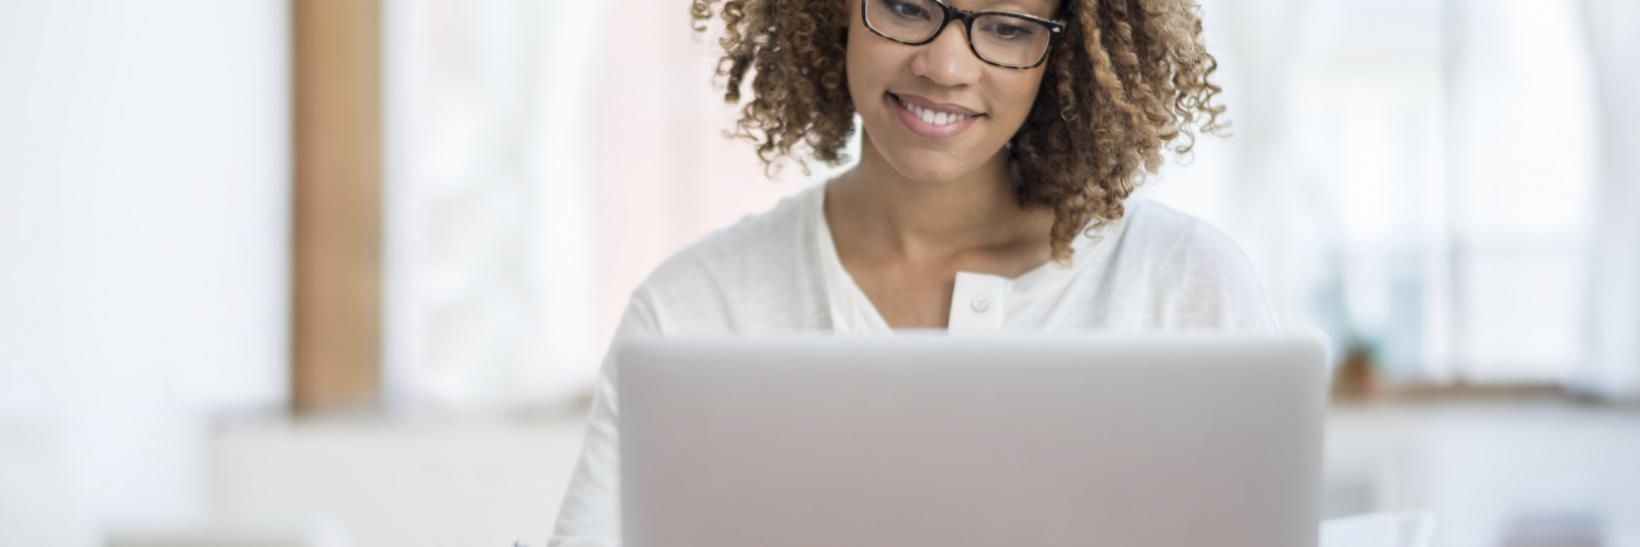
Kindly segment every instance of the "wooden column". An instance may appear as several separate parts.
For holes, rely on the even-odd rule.
[[[381,227],[382,167],[381,12],[378,0],[295,0],[291,1],[293,106],[294,205],[291,399],[295,412],[368,407],[378,402],[381,382]]]

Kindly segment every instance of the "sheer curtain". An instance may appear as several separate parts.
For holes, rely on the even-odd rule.
[[[570,4],[552,10],[530,1],[461,2],[406,0],[386,3],[387,119],[385,392],[391,402],[405,408],[433,406],[467,408],[514,404],[547,395],[569,372],[537,363],[589,358],[581,322],[564,319],[585,315],[591,304],[576,286],[591,276],[583,266],[591,250],[576,235],[591,223],[582,165],[561,160],[577,152],[577,142],[565,140],[555,121],[577,122],[578,111],[559,107],[585,93],[579,87],[554,85],[554,72],[584,72],[584,65],[544,55],[552,41],[575,38],[559,34],[548,11],[560,11],[573,20],[598,16],[598,11]]]
[[[1339,348],[1366,352],[1392,382],[1560,382],[1569,376],[1578,343],[1576,258],[1583,241],[1581,211],[1589,197],[1593,172],[1594,111],[1589,99],[1592,81],[1576,3],[1526,0],[1324,0],[1206,5],[1209,28],[1220,24],[1226,88],[1235,130],[1230,142],[1235,164],[1218,207],[1235,210],[1219,216],[1253,259],[1289,326],[1320,325]]]
[[[1640,155],[1635,154],[1640,148],[1640,101],[1640,68],[1633,56],[1640,51],[1640,6],[1629,0],[1583,0],[1582,11],[1594,60],[1597,104],[1600,110],[1598,180],[1592,205],[1588,209],[1593,219],[1585,259],[1587,282],[1583,298],[1582,356],[1573,378],[1574,388],[1597,397],[1640,398]]]
[[[711,85],[714,41],[691,36],[688,3],[654,0],[621,3],[583,2],[396,0],[386,3],[387,66],[386,395],[400,411],[486,411],[552,408],[581,396],[591,382],[630,291],[669,253],[832,172],[819,166],[809,176],[791,167],[775,183],[766,179],[749,146],[723,137],[735,114]]]

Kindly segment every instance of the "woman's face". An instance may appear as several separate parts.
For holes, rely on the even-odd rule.
[[[847,80],[852,100],[862,120],[867,144],[905,179],[934,182],[949,180],[970,173],[999,155],[1029,114],[1043,77],[1045,64],[1032,69],[1014,69],[991,65],[974,56],[959,21],[954,20],[931,42],[917,47],[898,43],[873,33],[861,18],[861,2],[883,0],[848,0]],[[1059,0],[953,0],[951,6],[970,10],[1007,10],[1046,18],[1053,15]]]

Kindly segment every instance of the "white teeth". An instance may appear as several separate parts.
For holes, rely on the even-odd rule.
[[[922,108],[902,101],[899,102],[924,122],[932,125],[941,126],[962,121],[973,117],[968,115],[945,112]]]

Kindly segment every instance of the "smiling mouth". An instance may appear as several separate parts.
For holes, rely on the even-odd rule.
[[[954,112],[913,103],[891,92],[885,92],[885,100],[891,104],[899,120],[910,133],[924,138],[936,140],[946,139],[961,133],[980,119],[987,117],[984,113],[964,112]],[[927,99],[917,98],[916,103],[928,103]]]
[[[885,92],[891,101],[912,113],[917,118],[927,124],[938,127],[945,126],[984,116],[984,114],[970,114],[944,111],[921,106],[907,102],[898,95],[891,92]]]

